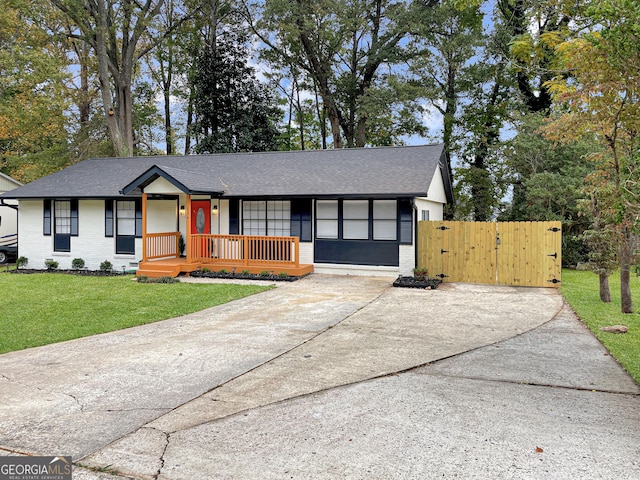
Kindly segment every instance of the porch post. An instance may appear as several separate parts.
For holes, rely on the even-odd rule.
[[[191,195],[187,193],[186,198],[186,258],[188,264],[192,263],[192,250],[191,246],[192,242],[191,235]]]
[[[147,261],[147,194],[143,192],[142,195],[142,262]]]

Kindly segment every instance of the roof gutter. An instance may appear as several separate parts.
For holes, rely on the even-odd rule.
[[[18,206],[16,205],[7,204],[4,198],[0,198],[0,206],[3,206],[11,208],[17,211],[18,211]]]

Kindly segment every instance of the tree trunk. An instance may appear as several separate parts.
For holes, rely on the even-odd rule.
[[[163,94],[164,92],[164,105],[165,127],[165,132],[166,154],[171,156],[174,152],[173,141],[173,131],[171,121],[170,91],[169,88],[165,88]]]
[[[620,273],[620,277],[621,309],[622,313],[633,313],[633,308],[630,281],[630,268],[633,252],[633,236],[627,231],[625,231],[623,239],[619,249]]]
[[[611,296],[609,284],[609,272],[599,272],[599,288],[600,298],[602,302],[609,303],[611,302]]]

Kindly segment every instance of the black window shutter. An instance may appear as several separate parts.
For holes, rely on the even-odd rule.
[[[71,211],[70,212],[70,221],[71,219],[70,234],[72,236],[78,236],[78,200],[73,198],[70,202]]]
[[[239,234],[239,199],[229,199],[229,233],[233,235]]]
[[[135,202],[135,238],[142,238],[142,204],[141,199],[136,199]]]
[[[312,241],[312,237],[311,206],[312,204],[310,199],[293,199],[291,202],[291,220],[290,231],[292,236],[298,236],[302,242],[308,242]]]
[[[114,209],[113,211],[114,204],[114,200],[105,200],[105,237],[114,237]]]
[[[401,244],[412,244],[413,242],[412,230],[413,224],[413,207],[410,199],[400,199],[398,203],[399,223],[399,239]]]
[[[52,226],[51,219],[52,221],[51,215],[52,201],[45,199],[43,202],[43,235],[50,236],[52,232]]]

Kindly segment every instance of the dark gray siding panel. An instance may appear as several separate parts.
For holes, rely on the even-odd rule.
[[[395,242],[368,241],[330,240],[315,239],[315,254],[314,263],[321,263],[350,264],[357,265],[388,266],[399,266],[399,244]]]

